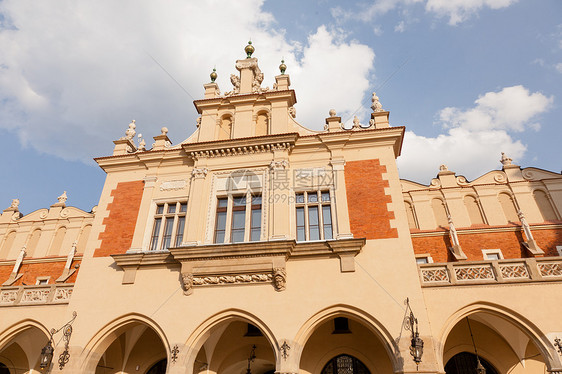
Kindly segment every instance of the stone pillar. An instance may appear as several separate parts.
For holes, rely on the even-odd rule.
[[[273,160],[270,165],[270,175],[268,189],[269,187],[269,202],[270,210],[269,219],[270,229],[269,236],[271,240],[284,240],[290,238],[291,229],[290,222],[293,222],[290,218],[291,214],[289,201],[291,196],[290,192],[291,180],[291,170],[289,166],[289,162],[288,149],[282,150],[273,150]]]
[[[345,180],[345,171],[344,173],[345,161],[343,158],[332,158],[331,163],[335,186],[333,193],[335,198],[337,234],[336,239],[352,238],[354,236],[351,232],[347,202],[347,198]]]
[[[206,159],[203,159],[204,162],[196,162],[192,172],[190,191],[188,198],[188,204],[187,221],[184,230],[184,237],[182,245],[196,245],[201,243],[204,238],[203,234],[205,227],[199,222],[191,223],[192,219],[196,221],[201,219],[201,217],[206,217],[205,210],[204,212],[206,200],[202,197],[206,195],[205,181],[208,171],[206,167]]]
[[[153,193],[157,180],[157,176],[145,176],[144,181],[143,194],[141,200],[133,237],[129,251],[134,252],[145,250],[148,250],[150,245],[149,241],[152,233],[152,227],[147,225],[148,220],[153,220],[153,216],[155,211],[151,208]],[[145,244],[145,248],[143,248],[143,244]]]

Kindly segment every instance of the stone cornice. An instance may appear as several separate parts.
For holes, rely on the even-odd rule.
[[[223,105],[230,105],[233,103],[255,102],[260,96],[265,98],[267,100],[272,100],[289,99],[289,106],[293,105],[297,102],[294,90],[290,89],[291,90],[273,91],[268,91],[260,93],[242,94],[238,94],[226,97],[222,96],[213,98],[196,100],[193,102],[198,113],[201,114],[204,109],[216,107]]]
[[[55,257],[33,258],[27,259],[23,258],[22,265],[43,263],[47,263],[66,262],[67,260],[67,256],[59,256]],[[12,267],[15,263],[16,259],[11,259],[13,260],[8,260],[0,261],[0,266],[4,266],[7,265]],[[84,255],[75,255],[73,261],[81,261]]]
[[[135,252],[112,255],[117,266],[124,270],[123,283],[134,283],[135,274],[138,268],[148,266],[174,266],[181,267],[182,274],[188,274],[188,278],[192,280],[196,278],[196,286],[198,276],[211,277],[210,281],[215,279],[212,277],[228,276],[227,281],[217,280],[216,284],[239,283],[244,283],[249,274],[259,282],[273,279],[271,274],[278,269],[285,267],[284,263],[292,258],[339,258],[342,272],[354,271],[353,259],[362,249],[366,242],[365,238],[308,242],[297,242],[293,240],[285,240],[228,244],[219,244],[199,245],[170,248],[169,252]],[[206,282],[207,286],[214,283]],[[236,276],[243,276],[240,280]]]
[[[186,143],[182,145],[183,150],[191,157],[195,159],[203,157],[213,157],[230,156],[266,152],[272,151],[278,149],[290,149],[294,147],[299,135],[296,133],[287,133],[285,134],[280,134],[264,136],[233,139],[204,142],[194,143]]]

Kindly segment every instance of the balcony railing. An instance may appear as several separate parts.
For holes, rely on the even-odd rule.
[[[73,291],[73,284],[54,284],[52,285],[15,286],[13,286],[0,288],[0,307],[6,306],[27,305],[63,304],[68,304]]]
[[[421,281],[423,287],[455,286],[464,285],[487,284],[531,282],[539,282],[558,281],[562,280],[562,258],[558,257],[547,257],[545,258],[531,258],[485,261],[472,261],[452,262],[440,264],[419,264],[419,273]]]

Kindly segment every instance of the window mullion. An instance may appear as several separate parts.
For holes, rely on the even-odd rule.
[[[250,192],[251,191],[247,191],[246,196],[245,217],[244,241],[244,242],[248,242],[250,238],[251,218],[251,210],[252,196]]]
[[[161,250],[161,247],[163,239],[164,228],[166,224],[166,219],[165,212],[166,212],[168,208],[168,204],[166,202],[163,207],[163,213],[161,216],[161,222],[158,235],[158,240],[156,248],[156,250]]]
[[[227,208],[227,212],[225,230],[225,236],[224,243],[230,243],[231,241],[231,233],[233,205],[233,199],[232,194],[228,196]]]
[[[308,209],[308,194],[305,190],[304,195],[304,214],[305,234],[305,240],[308,241],[310,236],[309,233],[309,228]]]
[[[321,192],[317,190],[318,208],[318,218],[319,226],[320,240],[324,240],[324,232],[323,217],[323,213],[321,196]]]

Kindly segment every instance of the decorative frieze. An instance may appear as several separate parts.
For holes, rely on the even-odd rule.
[[[547,277],[557,277],[562,276],[562,264],[561,260],[556,262],[546,262],[538,263],[538,267],[542,276]]]
[[[273,274],[269,273],[256,273],[252,274],[229,275],[217,276],[193,277],[193,285],[199,286],[208,285],[216,285],[250,283],[259,283],[272,282],[273,278]]]
[[[190,157],[197,159],[204,157],[210,158],[230,156],[253,154],[269,152],[277,150],[285,150],[293,148],[290,143],[285,142],[283,143],[268,144],[256,145],[249,145],[237,147],[228,147],[216,149],[212,149],[201,151],[194,151],[189,153]]]
[[[455,273],[457,280],[461,281],[468,280],[480,280],[495,279],[493,271],[491,265],[487,264],[486,265],[466,266],[460,267],[455,269]]]
[[[500,264],[499,267],[503,278],[514,279],[529,279],[530,277],[529,273],[524,263],[519,264],[505,264],[507,265]]]
[[[49,295],[51,291],[50,289],[26,289],[28,290],[24,290],[21,300],[22,303],[46,303],[48,299]]]
[[[446,268],[432,268],[430,269],[421,269],[422,279],[424,283],[447,282],[448,284],[449,280],[449,276]]]

